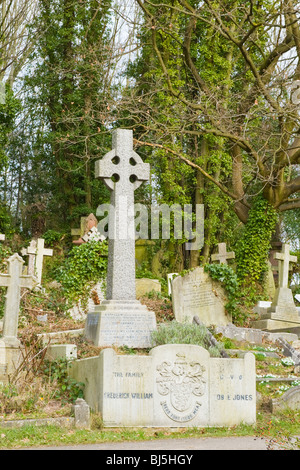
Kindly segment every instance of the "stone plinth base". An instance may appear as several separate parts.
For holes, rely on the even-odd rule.
[[[299,314],[294,302],[293,295],[291,289],[281,287],[276,290],[275,295],[273,301],[271,305],[267,310],[267,314],[263,313],[261,317],[263,319],[269,318],[273,320],[285,321],[292,322],[300,323],[300,319]]]
[[[132,348],[146,348],[151,347],[151,332],[156,329],[156,320],[154,312],[148,311],[147,307],[143,305],[137,300],[131,301],[104,300],[92,313],[88,313],[85,326],[85,337],[93,342],[97,346],[113,346],[111,345],[121,346],[125,345]]]
[[[9,382],[9,379],[19,366],[21,362],[22,358],[22,347],[15,347],[7,345],[1,338],[0,340],[0,383],[5,383]]]
[[[300,322],[296,323],[294,322],[284,321],[269,319],[260,319],[262,320],[258,320],[251,323],[251,327],[254,328],[266,331],[281,332],[288,332],[297,334],[299,337],[300,331]]]
[[[290,332],[298,334],[300,333],[300,319],[299,312],[294,303],[292,292],[289,288],[283,288],[281,287],[276,290],[275,296],[271,305],[267,302],[261,302],[254,310],[255,313],[259,313],[260,319],[251,323],[251,327],[267,331],[277,331]]]

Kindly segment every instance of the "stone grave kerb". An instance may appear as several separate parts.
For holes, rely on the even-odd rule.
[[[133,149],[133,131],[124,129],[119,129],[113,132],[112,144],[113,150],[108,153],[100,160],[96,162],[96,177],[101,178],[111,191],[111,205],[114,209],[109,215],[110,233],[114,233],[108,243],[107,300],[136,300],[135,281],[135,237],[134,214],[134,192],[141,184],[149,179],[150,175],[150,165],[143,162],[141,158]]]

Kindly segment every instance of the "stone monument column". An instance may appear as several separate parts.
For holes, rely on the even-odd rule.
[[[134,192],[141,184],[149,179],[150,173],[149,164],[145,164],[137,153],[133,149],[133,133],[129,130],[119,129],[113,132],[113,149],[100,160],[96,162],[96,177],[103,179],[106,185],[111,191],[111,210],[109,214],[109,239],[107,285],[106,299],[94,312],[88,314],[85,330],[87,338],[92,340],[97,346],[127,345],[129,347],[151,347],[150,339],[151,331],[156,328],[155,313],[151,312],[136,299],[135,274],[135,236],[134,213]]]

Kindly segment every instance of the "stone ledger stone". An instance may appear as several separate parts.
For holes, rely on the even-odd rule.
[[[214,325],[226,325],[231,322],[231,316],[226,314],[225,307],[227,300],[223,289],[212,280],[207,272],[206,274],[203,267],[197,267],[184,276],[178,276],[172,282],[172,301],[175,318],[179,322],[192,322],[194,316],[198,316],[200,320],[207,326]]]
[[[208,351],[199,346],[178,344],[154,347],[148,356],[134,355],[117,355],[113,349],[104,349],[99,356],[75,361],[71,370],[72,377],[85,384],[85,399],[93,411],[101,412],[105,426],[195,427],[212,426],[233,426],[241,423],[254,424],[256,420],[256,383],[255,358],[252,353],[247,353],[243,359],[210,358]]]

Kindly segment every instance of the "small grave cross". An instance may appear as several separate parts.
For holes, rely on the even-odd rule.
[[[150,168],[149,164],[144,163],[140,157],[133,149],[133,133],[131,130],[119,129],[113,132],[113,150],[108,153],[100,160],[96,162],[96,177],[102,178],[107,186],[111,191],[111,206],[115,209],[110,211],[109,217],[110,231],[113,235],[109,239],[108,267],[107,282],[107,300],[136,300],[135,285],[135,238],[134,215],[134,192],[143,182],[148,180],[150,175]]]
[[[44,248],[44,239],[39,238],[38,240],[32,240],[28,248],[22,250],[22,255],[29,255],[28,268],[28,274],[36,276],[39,285],[41,284],[43,265],[43,256],[53,256],[53,250]]]
[[[26,288],[31,289],[36,285],[36,281],[32,275],[22,275],[22,269],[24,261],[17,253],[8,258],[8,274],[0,274],[0,287],[7,287],[5,306],[3,330],[3,341],[11,346],[18,347],[20,343],[17,337],[20,302],[20,288]]]
[[[23,248],[21,252],[22,256],[24,256],[28,255],[28,274],[34,276],[35,274],[35,260],[36,256],[37,242],[36,240],[32,240],[27,248]]]
[[[283,244],[281,253],[276,253],[275,255],[275,259],[279,260],[279,287],[286,288],[288,288],[288,280],[289,274],[290,262],[292,262],[296,263],[297,261],[297,257],[295,256],[290,255],[290,246],[287,244]]]
[[[211,258],[212,261],[217,261],[220,263],[227,264],[227,259],[234,259],[235,257],[235,253],[233,252],[227,252],[226,245],[226,243],[219,243],[218,246],[219,252],[215,254],[212,255]]]

